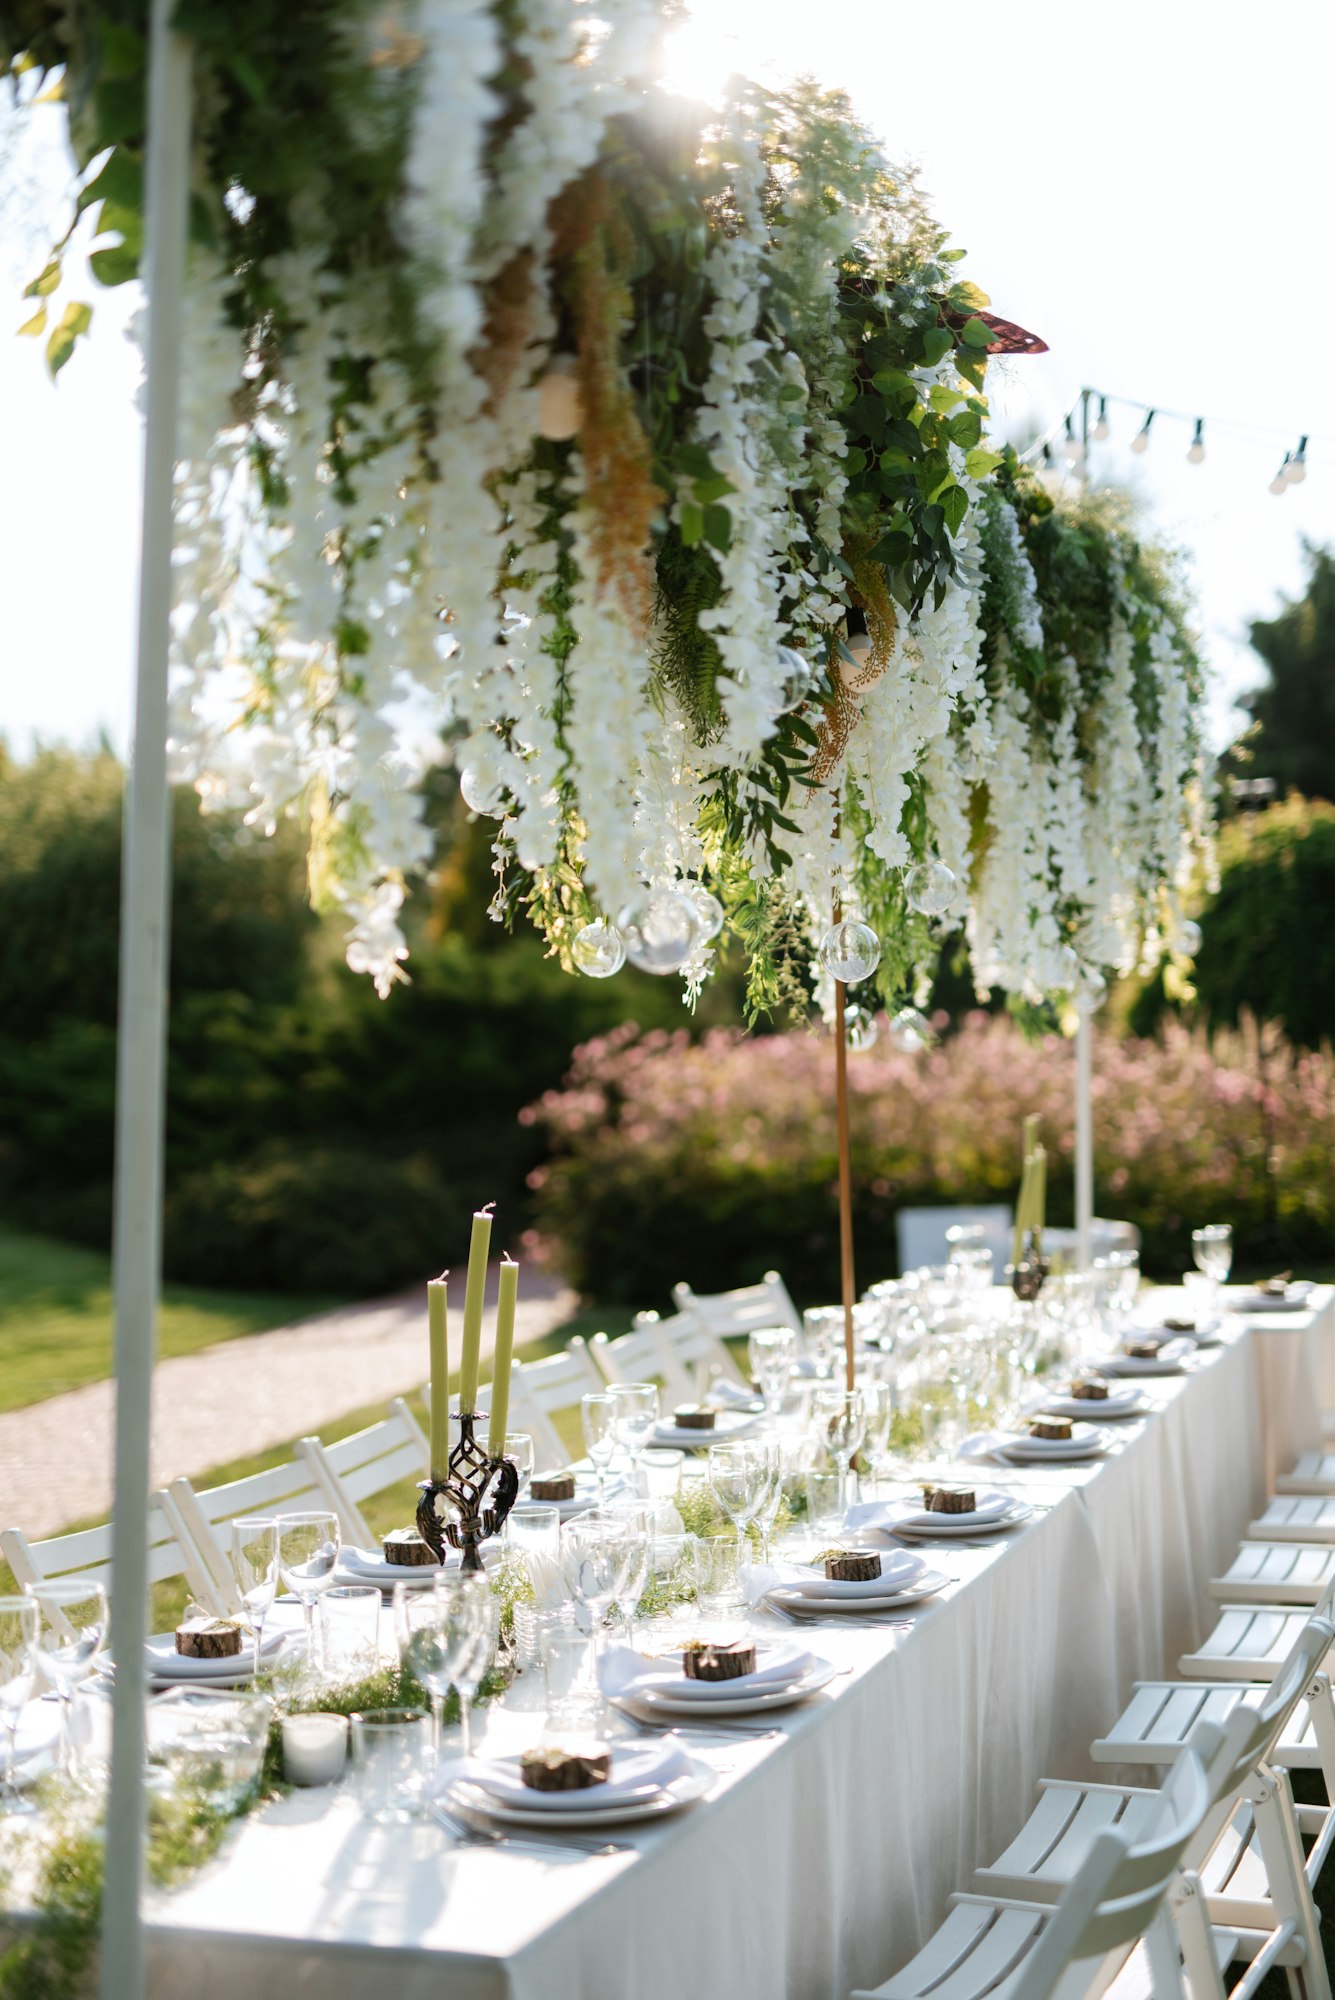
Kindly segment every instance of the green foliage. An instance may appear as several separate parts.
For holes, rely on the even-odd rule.
[[[1252,723],[1233,750],[1230,761],[1242,775],[1257,773],[1274,778],[1281,794],[1293,790],[1307,797],[1335,801],[1335,551],[1307,544],[1308,582],[1303,597],[1286,603],[1275,618],[1252,623],[1250,641],[1268,670],[1263,686],[1240,697],[1238,705],[1250,713]]]

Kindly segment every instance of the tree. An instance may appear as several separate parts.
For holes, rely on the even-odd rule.
[[[1292,790],[1307,796],[1335,801],[1335,551],[1306,544],[1305,550],[1311,569],[1304,597],[1286,603],[1276,618],[1251,624],[1251,644],[1269,669],[1266,683],[1241,697],[1239,705],[1251,715],[1251,724],[1231,750],[1228,762],[1236,769],[1250,768],[1276,780],[1280,794]]]

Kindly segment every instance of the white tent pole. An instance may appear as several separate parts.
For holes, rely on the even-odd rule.
[[[1094,1203],[1092,1084],[1092,1010],[1088,1005],[1079,1004],[1076,1038],[1076,1117],[1075,1202],[1077,1267],[1083,1269],[1090,1268]]]
[[[190,58],[187,41],[169,30],[174,0],[152,0],[146,184],[147,395],[134,724],[125,806],[121,898],[114,1228],[116,1409],[111,1644],[120,1669],[115,1678],[100,1977],[103,2000],[141,2000],[147,1987],[141,1906],[145,1836],[144,1757],[146,1684],[143,1666],[148,1592],[148,1501],[151,1395],[159,1291],[168,949],[170,809],[166,762],[168,645],[171,604],[172,501],[189,182]]]

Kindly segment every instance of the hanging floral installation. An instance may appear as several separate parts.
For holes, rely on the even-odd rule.
[[[907,174],[893,167],[840,95],[737,84],[721,110],[687,105],[657,85],[664,0],[449,0],[272,8],[268,0],[184,1],[175,18],[195,47],[195,175],[177,492],[174,744],[178,776],[266,828],[295,813],[310,827],[312,895],[347,914],[349,962],[386,992],[403,970],[403,897],[432,859],[419,782],[430,764],[452,762],[471,810],[495,819],[495,917],[535,923],[566,968],[603,977],[630,960],[700,988],[725,930],[745,947],[754,1010],[829,991],[830,975],[871,978],[892,1006],[921,990],[946,929],[966,925],[977,981],[1038,995],[1076,989],[1178,941],[1178,892],[1209,842],[1201,673],[1170,573],[1096,505],[1055,503],[986,433],[988,355],[1042,346],[991,315]],[[0,34],[19,96],[62,90],[103,282],[133,278],[142,241],[143,21],[31,3]],[[68,299],[60,245],[29,291],[55,369],[87,328],[88,305]]]

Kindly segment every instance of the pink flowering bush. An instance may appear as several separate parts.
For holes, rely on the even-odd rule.
[[[530,1177],[537,1209],[536,1247],[582,1291],[610,1301],[664,1302],[676,1278],[708,1290],[748,1281],[775,1266],[806,1300],[831,1295],[837,1276],[837,1207],[832,1048],[828,1034],[797,1032],[763,1037],[716,1029],[694,1044],[687,1035],[625,1026],[578,1048],[567,1082],[521,1114],[545,1132],[552,1157]],[[1094,1081],[1098,1211],[1141,1226],[1146,1269],[1179,1270],[1190,1265],[1189,1229],[1205,1219],[1233,1222],[1242,1260],[1266,1218],[1266,1149],[1272,1149],[1278,1215],[1300,1256],[1335,1255],[1335,1203],[1330,1170],[1335,1137],[1335,1065],[1328,1051],[1298,1055],[1269,1044],[1262,1085],[1252,1038],[1204,1039],[1172,1025],[1157,1039],[1098,1040]],[[894,1213],[905,1204],[1014,1201],[1023,1115],[1038,1112],[1049,1157],[1049,1222],[1070,1222],[1072,1209],[1074,1047],[1057,1037],[1029,1043],[1009,1020],[976,1013],[936,1047],[911,1055],[882,1041],[849,1063],[858,1274],[864,1284],[895,1270]]]

